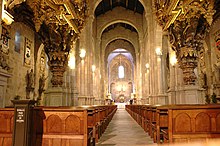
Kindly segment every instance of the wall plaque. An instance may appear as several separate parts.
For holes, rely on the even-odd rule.
[[[25,112],[25,108],[17,108],[16,112],[17,112],[16,122],[19,123],[23,123],[24,121]]]

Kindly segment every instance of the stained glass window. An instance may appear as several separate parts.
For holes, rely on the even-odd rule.
[[[118,77],[120,78],[124,78],[124,68],[121,64],[118,68]]]

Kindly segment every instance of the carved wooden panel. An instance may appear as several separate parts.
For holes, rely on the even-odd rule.
[[[13,127],[13,123],[14,109],[10,109],[4,108],[6,109],[0,109],[0,145],[3,146],[11,146],[12,144],[12,139]]]
[[[9,132],[10,128],[9,130],[8,125],[10,124],[10,120],[9,122],[10,119],[8,119],[4,116],[6,115],[0,115],[1,122],[2,124],[0,124],[0,133]],[[3,124],[3,123],[4,123],[5,124]]]
[[[79,134],[83,134],[83,132],[80,128],[81,125],[79,124],[81,123],[80,118],[74,115],[71,115],[67,117],[65,121],[65,132],[68,133]]]
[[[196,124],[195,127],[196,125],[195,130],[197,132],[206,132],[211,131],[211,120],[210,116],[206,113],[200,112],[202,113],[200,113],[196,116],[195,121]]]
[[[192,131],[191,123],[191,119],[189,115],[185,113],[180,113],[179,116],[178,114],[174,120],[174,132],[188,132]]]
[[[164,122],[160,122],[160,126],[163,127],[167,127],[168,125],[168,115],[162,115],[161,114],[160,119],[159,121],[163,121]]]
[[[62,131],[62,121],[59,116],[55,115],[52,115],[48,117],[46,121],[46,126],[48,134],[49,133],[61,133]]]
[[[217,131],[220,131],[220,113],[218,113],[216,117],[216,127]]]

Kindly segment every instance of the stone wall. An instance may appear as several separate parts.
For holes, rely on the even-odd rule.
[[[10,105],[11,104],[10,100],[14,98],[17,94],[18,95],[24,98],[26,97],[26,82],[25,78],[27,71],[29,71],[34,68],[34,31],[30,29],[30,28],[23,24],[18,22],[14,22],[10,27],[10,36],[11,38],[9,42],[9,60],[10,72],[12,75],[10,79],[9,77],[8,83],[8,87],[6,93],[6,105]],[[25,52],[28,46],[27,41],[29,41],[30,45],[29,44],[30,50],[30,58],[26,58],[26,60],[25,61],[25,56],[27,52]],[[18,41],[15,47],[15,44],[16,40]]]

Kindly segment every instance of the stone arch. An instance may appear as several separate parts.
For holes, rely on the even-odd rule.
[[[112,98],[118,102],[119,102],[119,98],[121,94],[123,94],[124,100],[124,101],[128,101],[130,98],[132,91],[132,86],[128,83],[132,83],[134,79],[133,72],[134,71],[130,68],[133,68],[133,62],[125,55],[121,54],[117,54],[117,55],[113,57],[111,61],[109,63],[109,69],[110,77],[109,75],[108,81],[110,85],[111,87],[110,88],[112,92]],[[121,64],[124,67],[125,75],[123,80],[121,80],[118,76],[118,68]],[[112,87],[111,85],[115,84]]]
[[[114,40],[107,45],[105,49],[105,57],[103,58],[107,58],[108,55],[113,51],[119,48],[125,49],[126,50],[131,53],[132,56],[134,60],[134,62],[136,62],[135,49],[132,43],[127,40],[121,39],[116,39]]]
[[[132,32],[128,29],[126,29],[120,26],[116,27],[108,32],[103,33],[102,36],[102,48],[104,48],[111,42],[115,39],[125,39],[132,43],[136,49],[137,47],[138,49],[138,34],[136,32]],[[123,33],[119,33],[117,32],[122,32],[123,30]]]
[[[35,74],[36,72],[35,81],[35,86],[38,88],[36,88],[37,90],[35,91],[38,91],[39,83],[39,79],[41,74],[40,73],[41,58],[41,55],[43,51],[45,54],[44,49],[44,45],[42,44],[41,43],[38,49],[37,49],[38,51],[37,52],[36,59],[35,72],[36,70]],[[45,56],[45,77],[47,77],[49,73],[49,68],[47,64],[47,60],[48,60],[46,53]],[[47,86],[47,82],[45,85]],[[37,94],[39,93],[37,92],[36,92]],[[48,83],[48,80],[47,81]]]
[[[101,38],[101,36],[104,30],[109,26],[116,23],[121,22],[126,23],[130,25],[136,29],[138,33],[140,39],[143,35],[142,33],[142,29],[143,25],[142,24],[142,20],[143,18],[141,14],[135,14],[131,12],[133,11],[127,11],[127,10],[120,7],[119,7],[103,15],[96,18],[97,22],[97,32],[98,38]],[[124,17],[126,14],[126,18]],[[112,17],[113,16],[115,17]]]
[[[99,4],[102,0],[97,0],[92,2],[95,2],[91,4],[91,11],[94,15],[95,10]],[[139,1],[142,5],[143,6],[145,11],[149,8],[146,7],[149,5],[147,5],[145,0],[139,0]]]

